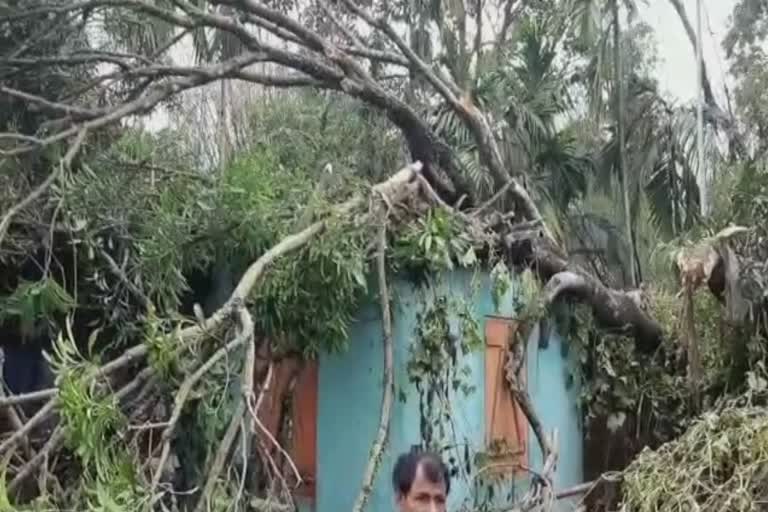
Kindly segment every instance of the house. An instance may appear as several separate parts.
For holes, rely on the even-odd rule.
[[[389,278],[392,297],[395,393],[388,440],[367,509],[374,512],[393,511],[390,475],[396,455],[421,443],[425,435],[444,448],[443,456],[455,470],[448,510],[482,510],[485,503],[509,503],[530,484],[532,471],[542,468],[542,455],[528,423],[509,391],[502,371],[505,341],[517,325],[512,316],[515,297],[519,290],[515,283],[498,301],[493,299],[491,277],[487,271],[459,270],[444,274],[427,284],[413,284],[403,277]],[[383,379],[383,334],[379,303],[373,292],[349,331],[349,348],[342,353],[321,355],[318,360],[305,365],[295,381],[293,459],[305,483],[296,492],[301,509],[323,512],[350,511],[356,498],[380,420]],[[581,417],[577,407],[578,383],[566,342],[554,332],[542,341],[536,327],[529,336],[523,375],[535,409],[547,431],[558,430],[559,459],[555,487],[560,489],[583,483]],[[427,314],[441,308],[449,314],[452,331],[450,343],[466,343],[470,333],[461,333],[461,325],[474,324],[479,335],[469,350],[447,350],[449,361],[442,365],[434,353],[420,355],[437,361],[432,381],[450,381],[446,398],[439,390],[429,389],[429,376],[414,375],[420,342],[419,326],[423,326]],[[458,312],[445,307],[450,300],[468,306]],[[276,388],[286,385],[286,377],[277,377]]]

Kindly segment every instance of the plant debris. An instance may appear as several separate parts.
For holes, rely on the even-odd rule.
[[[733,511],[752,511],[765,510],[768,505],[768,407],[747,406],[726,408],[718,412],[707,412],[680,438],[663,446],[657,451],[644,450],[626,470],[623,487],[624,499],[622,512]]]

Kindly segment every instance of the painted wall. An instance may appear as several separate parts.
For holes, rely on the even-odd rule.
[[[362,477],[379,421],[383,375],[383,336],[378,302],[374,300],[362,308],[350,331],[350,347],[342,354],[322,355],[319,364],[316,512],[336,512],[350,510],[359,491]],[[389,441],[373,490],[368,511],[381,512],[395,510],[390,478],[395,457],[420,441],[418,392],[409,381],[407,366],[418,312],[434,293],[400,279],[390,282],[393,299],[393,331],[395,374],[395,396]],[[559,489],[582,482],[582,445],[579,415],[575,405],[577,382],[571,382],[566,369],[565,342],[555,335],[549,337],[546,347],[539,347],[538,332],[533,332],[529,340],[528,361],[528,385],[531,397],[546,428],[558,427],[560,436],[561,457],[556,485]],[[460,442],[456,449],[463,451],[467,445],[471,453],[484,450],[485,424],[485,354],[483,347],[463,357],[460,365],[466,363],[471,369],[469,379],[476,390],[467,396],[459,393],[452,403],[452,437]],[[502,299],[499,311],[495,311],[488,274],[459,271],[442,276],[434,285],[437,293],[463,298],[472,305],[473,313],[482,331],[486,315],[510,315],[514,288]],[[449,510],[459,510],[473,495],[471,488],[472,475],[462,472],[452,482]],[[529,462],[534,470],[541,467],[541,456],[533,434],[529,433]]]

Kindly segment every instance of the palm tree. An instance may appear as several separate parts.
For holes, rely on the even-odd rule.
[[[636,260],[637,250],[635,246],[629,197],[628,172],[626,160],[626,121],[624,117],[626,105],[622,51],[622,35],[620,10],[622,6],[627,10],[630,18],[636,14],[637,8],[634,0],[575,0],[573,13],[577,21],[578,32],[582,47],[593,53],[593,59],[604,62],[608,38],[607,30],[600,30],[608,23],[612,39],[612,51],[610,71],[613,78],[614,119],[616,128],[615,138],[618,140],[615,165],[620,186],[624,225],[624,234],[628,242],[629,284],[636,287],[639,270]],[[599,74],[594,76],[592,100],[595,111],[600,111],[602,106],[602,85],[605,77]],[[604,66],[595,66],[599,70]]]
[[[613,190],[611,186],[616,177],[619,181],[624,225],[621,231],[627,239],[626,253],[632,252],[635,261],[632,274],[641,280],[643,272],[640,263],[649,247],[643,247],[640,232],[652,233],[664,237],[674,236],[691,225],[698,215],[699,193],[695,178],[696,164],[694,151],[695,117],[690,109],[673,106],[662,97],[644,59],[643,34],[650,33],[650,28],[638,23],[620,35],[619,46],[615,44],[615,27],[611,20],[611,31],[605,30],[595,45],[582,51],[591,51],[589,64],[583,77],[590,87],[591,110],[598,124],[603,117],[612,120],[597,161],[597,191],[611,196]],[[713,160],[719,158],[712,132],[708,134],[706,148],[707,158]],[[623,70],[618,80],[614,63],[628,60],[635,63],[632,70]],[[602,103],[605,96],[614,99],[612,109]],[[626,91],[619,102],[617,92]],[[631,261],[628,253],[624,261]],[[617,58],[616,49],[620,50]],[[614,44],[608,45],[610,39]]]
[[[555,211],[565,213],[573,200],[586,192],[588,180],[594,166],[584,147],[579,144],[575,127],[567,122],[573,110],[565,70],[555,62],[562,51],[564,18],[556,10],[526,18],[520,22],[515,36],[503,49],[505,56],[498,67],[480,74],[471,91],[474,101],[489,113],[501,141],[502,156],[510,169],[525,169],[531,181],[528,185],[540,199],[547,201]],[[480,195],[488,195],[494,192],[492,179],[482,168],[471,135],[449,107],[442,105],[433,112],[432,118],[435,128],[457,149],[465,171]]]
[[[616,91],[616,119],[618,146],[618,173],[621,185],[624,214],[625,232],[630,242],[630,283],[634,288],[637,284],[636,265],[635,261],[636,249],[632,230],[628,190],[625,141],[625,121],[624,117],[625,105],[621,51],[621,31],[619,11],[619,0],[611,0],[611,7],[613,22],[613,52],[614,84]],[[632,0],[626,0],[626,2],[634,6]]]

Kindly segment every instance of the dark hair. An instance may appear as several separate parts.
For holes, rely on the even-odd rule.
[[[418,468],[421,467],[424,475],[431,483],[444,483],[446,491],[446,496],[450,491],[450,475],[447,467],[439,456],[432,452],[417,450],[412,450],[399,456],[394,466],[392,476],[392,480],[394,491],[406,496],[410,491]]]

